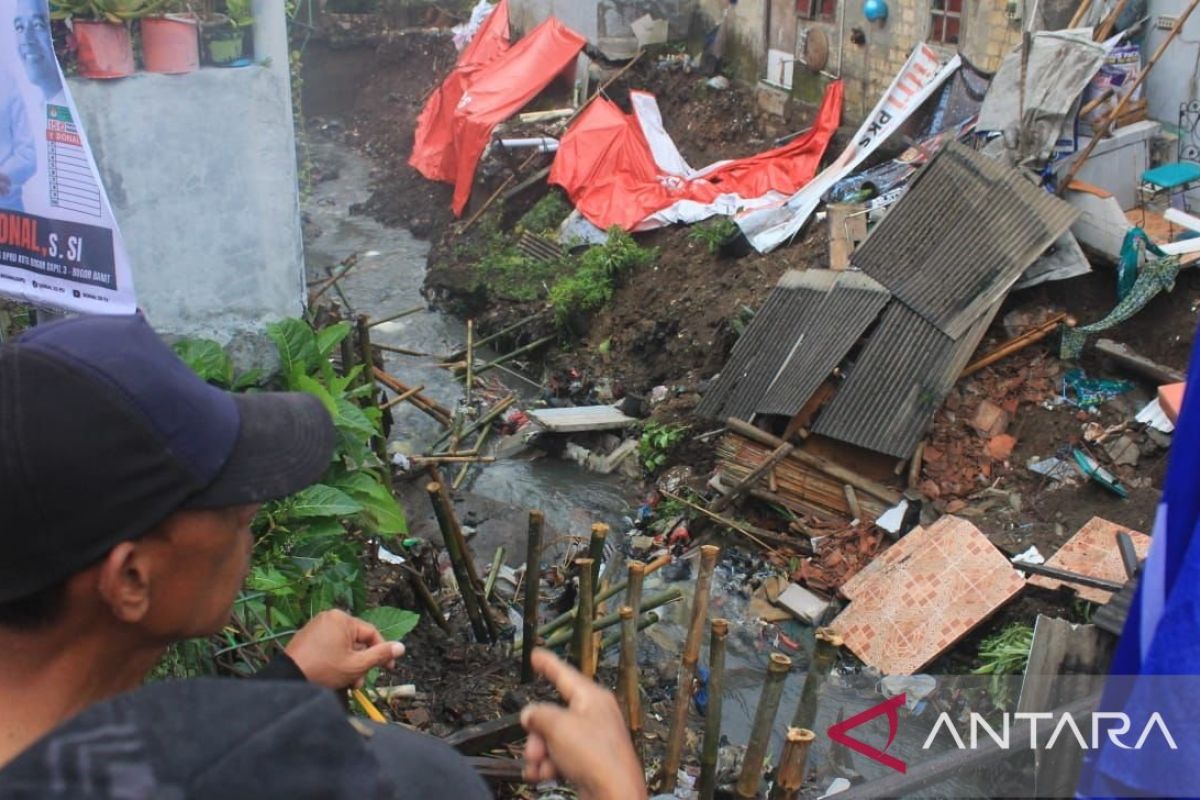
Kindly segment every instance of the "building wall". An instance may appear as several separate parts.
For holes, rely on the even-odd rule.
[[[255,41],[257,65],[236,69],[203,68],[192,74],[173,76],[142,73],[117,81],[72,79],[70,88],[84,122],[102,178],[129,251],[139,303],[153,324],[167,334],[208,337],[222,342],[257,341],[267,322],[303,312],[304,270],[283,0],[258,0]]]
[[[822,76],[813,74],[797,64],[792,92],[800,101],[814,102],[833,75],[846,79],[844,123],[855,123],[865,117],[907,59],[914,46],[931,35],[931,0],[889,0],[889,18],[880,24],[866,21],[862,0],[839,0],[844,19],[827,22],[797,18],[794,3],[773,4],[769,42],[785,43],[794,38],[801,49],[805,28],[823,29],[830,43],[830,58]],[[1020,41],[1020,22],[1006,19],[1007,0],[965,0],[959,49],[968,61],[987,72],[997,69],[1004,55]],[[765,12],[770,0],[741,0],[734,6],[726,0],[701,0],[701,10],[711,22],[719,19],[728,7],[730,24],[727,39],[735,44],[726,54],[739,78],[756,81],[764,75],[768,37],[764,35]],[[852,44],[851,32],[857,28],[865,33],[865,44]],[[956,45],[944,45],[946,53],[953,53]],[[790,37],[788,27],[798,30],[799,35]]]
[[[1198,88],[1200,81],[1200,10],[1188,17],[1181,33],[1169,46],[1146,80],[1145,89],[1150,116],[1172,129],[1177,125],[1180,105],[1200,99]],[[1152,22],[1161,16],[1178,17],[1189,3],[1182,0],[1149,0],[1149,12]],[[1156,29],[1153,24],[1143,40],[1143,64],[1168,37],[1169,31]]]

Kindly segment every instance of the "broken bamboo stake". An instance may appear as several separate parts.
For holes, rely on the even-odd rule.
[[[461,467],[453,482],[453,488],[457,491],[463,483],[473,464],[482,462],[466,462]],[[480,430],[472,448],[474,452],[479,452],[485,443],[492,430],[491,426],[486,426]],[[484,457],[491,458],[494,462],[494,457]]]
[[[701,760],[701,770],[698,787],[700,800],[713,800],[716,787],[716,771],[720,742],[721,718],[725,664],[726,639],[730,625],[727,620],[719,618],[712,620],[710,627],[709,668],[709,701],[706,713]]]
[[[357,253],[353,253],[341,262],[342,270],[335,275],[331,275],[317,290],[310,294],[308,301],[309,307],[313,306],[320,297],[331,288],[333,287],[354,267],[358,260]]]
[[[426,584],[420,573],[404,564],[403,568],[413,592],[426,608],[427,612],[444,632],[450,633],[450,626],[439,603]]]
[[[636,741],[636,731],[639,726],[635,720],[636,703],[633,699],[638,693],[636,654],[636,615],[633,607],[626,605],[620,607],[618,613],[621,625],[618,670],[617,699],[627,727],[630,731],[632,740]]]
[[[474,348],[477,350],[488,345],[504,336],[509,334],[542,317],[546,314],[545,309],[522,319],[496,332],[485,337],[474,343]],[[457,351],[450,356],[449,361],[456,361],[466,356],[466,350]]]
[[[489,425],[517,401],[517,397],[514,393],[500,401],[481,418],[461,432],[461,436],[468,436]],[[433,445],[434,450],[442,446],[451,436],[451,431],[447,430]]]
[[[599,574],[604,558],[603,552],[609,531],[609,526],[603,523],[594,523],[591,527],[591,532],[588,550],[588,558],[592,563],[592,584],[594,593],[599,591]]]
[[[497,576],[504,559],[505,551],[504,546],[499,546],[494,555],[493,560],[490,566],[489,572],[484,584],[484,600],[487,601],[492,593]]]
[[[902,499],[900,493],[821,457],[797,448],[791,451],[786,457],[800,462],[841,482],[846,483],[867,494],[890,505],[894,505]],[[779,447],[784,441],[739,419],[730,417],[725,424],[731,431],[768,447]],[[1200,0],[1193,0],[1199,4]]]
[[[425,389],[424,385],[420,385],[400,394],[380,405],[379,408],[381,411],[385,411],[395,406],[407,401]]]
[[[484,642],[490,641],[490,631],[483,618],[483,612],[478,604],[479,596],[467,569],[468,556],[460,548],[459,538],[453,532],[455,525],[452,508],[448,508],[448,497],[439,483],[432,482],[427,485],[426,489],[431,501],[443,538],[471,626],[477,641]]]
[[[1116,4],[1112,10],[1102,21],[1093,34],[1093,41],[1098,42],[1103,42],[1108,39],[1120,16],[1130,0],[1117,0]]]
[[[793,727],[788,729],[785,742],[780,759],[776,778],[769,796],[770,800],[798,800],[804,780],[809,752],[816,735],[812,730]]]
[[[678,676],[677,689],[662,769],[661,792],[668,794],[674,794],[681,762],[688,711],[690,706],[693,682],[695,675],[707,612],[713,572],[720,550],[718,546],[704,545],[700,549],[700,564],[692,605],[690,622]]]
[[[1073,327],[1077,324],[1075,319],[1064,313],[1054,316],[1042,323],[1014,338],[968,364],[959,375],[960,380],[988,366],[1045,338],[1056,331],[1060,323],[1068,327]]]
[[[538,607],[540,584],[540,565],[545,516],[541,510],[531,510],[529,514],[525,576],[524,613],[522,624],[523,635],[521,683],[530,683],[535,679],[535,673],[532,666],[532,654],[536,646]]]
[[[785,679],[791,667],[791,659],[779,653],[773,653],[770,657],[767,673],[753,723],[740,775],[735,788],[735,796],[749,800],[757,797],[762,777],[762,769],[769,746],[771,732],[781,699]]]
[[[1182,30],[1184,25],[1196,7],[1200,4],[1200,0],[1192,0],[1176,20],[1169,33],[1117,105],[1112,114],[1102,122],[1099,128],[1093,131],[1092,137],[1082,153],[1075,159],[1064,178],[1060,179],[1057,192],[1060,197],[1064,194],[1078,173],[1086,163],[1095,149],[1108,133],[1114,120],[1119,117],[1165,51]]]
[[[577,610],[577,606],[569,611],[565,612],[550,622],[537,629],[538,635],[544,637],[568,625],[574,620]],[[624,581],[600,591],[596,598],[596,604],[601,603],[629,587],[629,583]],[[645,566],[644,575],[649,575],[671,562],[670,555],[668,554]]]
[[[432,354],[388,344],[380,343],[373,345],[377,348],[386,352],[390,352],[402,355],[417,357],[431,357]]]
[[[800,700],[792,720],[791,728],[812,729],[816,720],[820,690],[830,673],[837,658],[838,650],[843,644],[841,637],[829,628],[818,628],[815,634],[815,645],[812,659],[805,680]]]
[[[715,513],[719,513],[729,506],[748,490],[763,477],[774,470],[776,465],[788,456],[795,446],[788,442],[784,442],[777,447],[765,461],[739,482],[726,494],[717,498],[708,506],[709,510]]]
[[[630,560],[627,565],[626,595],[624,604],[636,609],[640,607],[644,580],[648,565],[638,560]]]
[[[370,374],[375,366],[375,356],[371,342],[367,315],[359,315],[356,319],[356,326],[361,362],[364,366],[364,371]],[[371,435],[370,442],[376,456],[383,465],[389,465],[390,461],[387,450],[387,439],[381,434]],[[394,489],[394,477],[390,465],[380,472],[385,487],[390,494]],[[376,404],[375,396],[378,389],[374,385],[370,385],[371,390],[362,401],[364,406]]]
[[[418,393],[409,398],[409,402],[435,420],[444,427],[449,428],[452,421],[452,413],[438,403],[422,394]],[[373,374],[375,379],[394,392],[402,394],[411,389],[397,378],[378,367],[374,367],[368,374]]]
[[[678,587],[674,587],[646,598],[642,602],[638,613],[647,613],[667,604],[675,602],[683,598],[682,592]],[[559,630],[545,639],[543,646],[547,648],[557,647],[571,642],[574,636],[573,630]],[[617,611],[594,619],[592,627],[593,632],[598,632],[613,627],[621,621]],[[523,641],[514,643],[514,650],[523,645]]]
[[[579,576],[579,610],[576,616],[571,652],[571,659],[575,666],[589,679],[594,678],[595,670],[595,647],[593,635],[595,600],[593,577],[593,561],[589,558],[580,558],[575,561]]]
[[[1087,117],[1101,105],[1109,100],[1114,95],[1114,90],[1110,88],[1105,90],[1102,94],[1087,103],[1081,107],[1078,116],[1081,117]]]
[[[557,335],[551,335],[543,337],[485,364],[474,370],[474,375],[477,376],[483,373],[508,362],[520,356],[537,349],[554,340]],[[464,375],[457,375],[455,380],[462,380]]]
[[[470,408],[472,401],[474,378],[473,363],[474,365],[474,322],[472,318],[467,321],[467,351],[466,362],[465,401],[466,405]]]
[[[419,312],[425,309],[425,305],[419,305],[378,320],[373,320],[369,323],[370,327],[375,327]]]

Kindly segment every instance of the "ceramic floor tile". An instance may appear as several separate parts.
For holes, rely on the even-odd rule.
[[[852,600],[861,587],[867,584],[871,577],[879,573],[886,567],[908,555],[912,548],[911,542],[914,535],[925,530],[921,527],[917,527],[886,549],[860,571],[843,583],[839,590],[844,597]]]
[[[1092,577],[1124,584],[1127,578],[1115,535],[1120,532],[1130,532],[1139,559],[1145,559],[1151,539],[1146,535],[1115,524],[1095,516],[1069,540],[1045,563],[1049,566]],[[1065,584],[1074,589],[1080,598],[1098,604],[1106,604],[1111,597],[1111,593],[1100,589],[1082,586],[1042,576],[1034,576],[1029,579],[1030,584],[1053,590]]]
[[[925,666],[986,618],[1024,586],[1024,581],[997,549],[970,522],[947,515],[927,529],[915,529],[878,558],[848,585],[852,603],[830,625],[843,637],[846,645],[863,661],[887,674],[913,674]]]

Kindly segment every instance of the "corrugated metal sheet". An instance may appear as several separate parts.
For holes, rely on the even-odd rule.
[[[890,293],[866,274],[854,272],[840,272],[834,287],[819,306],[805,322],[804,331],[794,344],[791,352],[756,409],[756,413],[792,416],[798,413],[813,394],[879,315],[890,299]]]
[[[824,270],[788,271],[780,280],[735,346],[725,366],[697,409],[698,414],[717,420],[732,416],[748,420],[806,328],[806,322],[832,289],[840,273]]]
[[[956,342],[901,302],[892,302],[836,395],[822,411],[814,427],[815,433],[901,458],[911,455],[1000,307],[1000,302],[994,303]]]
[[[852,256],[852,263],[889,289],[899,299],[945,335],[956,340],[1011,288],[1028,266],[1067,230],[1078,214],[1072,207],[1029,182],[1019,171],[953,142],[949,144],[914,178],[908,192]]]

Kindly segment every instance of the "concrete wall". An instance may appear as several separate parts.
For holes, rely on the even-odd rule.
[[[631,22],[648,13],[655,18],[667,18],[669,25],[669,34],[674,40],[688,37],[692,14],[697,0],[510,0],[510,20],[517,30],[526,31],[553,15],[596,45],[604,38],[632,37]]]
[[[70,80],[70,88],[82,117],[104,183],[129,250],[139,302],[153,324],[168,334],[208,337],[224,342],[263,332],[266,322],[301,313],[304,294],[304,270],[283,0],[261,0],[256,9],[256,58],[269,64],[236,69],[205,68],[188,75],[172,76],[141,73],[119,81]]]
[[[775,4],[770,21],[769,41],[802,43],[805,29],[823,29],[830,42],[830,58],[824,72],[842,77],[846,80],[844,123],[857,123],[869,112],[909,56],[914,46],[928,37],[931,31],[930,0],[888,0],[889,15],[886,21],[872,24],[864,18],[861,0],[839,0],[843,19],[826,22],[797,18],[794,4]],[[726,0],[701,0],[701,10],[710,21],[718,20],[729,8],[727,41],[733,44],[725,53],[740,79],[757,80],[764,76],[766,53],[765,14],[770,0],[742,0],[733,6]],[[1005,15],[1007,0],[965,0],[959,48],[966,59],[985,71],[995,71],[1005,53],[1020,41],[1020,22],[1010,22]],[[809,103],[818,99],[830,77],[813,74],[797,64],[792,95]],[[861,46],[851,43],[851,31],[861,28],[867,40]],[[955,45],[945,45],[946,53],[954,53]],[[795,28],[799,34],[793,38],[787,28]]]
[[[1171,44],[1146,80],[1145,88],[1150,117],[1164,123],[1172,131],[1177,124],[1180,104],[1200,99],[1198,88],[1200,81],[1200,11],[1195,11],[1187,20],[1180,35]],[[1149,0],[1149,12],[1152,23],[1160,16],[1178,17],[1188,4],[1182,0]],[[1153,29],[1153,24],[1143,40],[1143,64],[1166,39],[1169,31]]]

